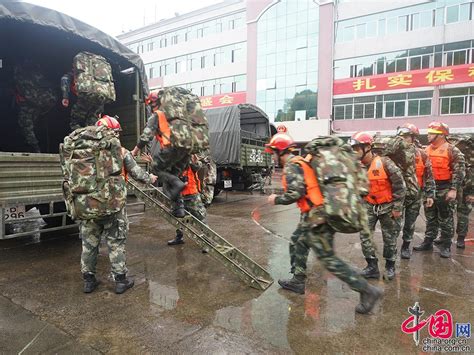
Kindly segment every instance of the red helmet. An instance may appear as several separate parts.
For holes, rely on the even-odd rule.
[[[121,126],[117,119],[113,117],[111,117],[107,115],[104,115],[96,122],[96,126],[105,126],[109,128],[110,129],[117,131],[122,131]]]
[[[404,125],[397,128],[397,135],[403,136],[404,135],[413,135],[417,136],[420,134],[419,130],[414,124],[410,123],[405,123]]]
[[[286,133],[287,131],[287,127],[285,125],[281,124],[277,126],[277,132],[282,133]]]
[[[145,101],[145,103],[148,105],[159,105],[160,96],[160,91],[158,90],[153,90],[152,92],[151,90]]]
[[[371,145],[373,142],[373,136],[370,134],[366,132],[355,132],[351,137],[349,141],[350,146],[363,145]]]
[[[275,151],[280,152],[280,153],[290,149],[296,146],[295,142],[293,141],[292,137],[285,133],[276,133],[271,139],[269,143],[265,145],[265,152],[269,153],[273,153]]]
[[[441,134],[446,136],[449,135],[449,126],[444,123],[436,121],[432,121],[428,126],[428,134]]]

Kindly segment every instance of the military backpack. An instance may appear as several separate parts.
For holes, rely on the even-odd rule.
[[[201,106],[200,99],[189,90],[179,87],[171,87],[164,90],[161,95],[160,102],[161,106],[160,108],[165,114],[170,126],[171,134],[170,140],[172,146],[188,150],[192,154],[198,154],[209,149],[209,132],[208,123]]]
[[[362,230],[364,223],[364,215],[362,200],[362,196],[368,193],[368,180],[360,164],[356,159],[352,152],[351,148],[343,142],[340,138],[331,136],[323,136],[314,139],[304,147],[311,154],[310,163],[316,174],[319,186],[324,198],[323,212],[325,220],[332,228],[338,232],[345,233],[354,233]]]
[[[104,126],[89,126],[84,128],[79,128],[64,138],[64,142],[60,146],[59,152],[63,176],[63,192],[68,213],[73,219],[82,220],[96,219],[110,215],[119,211],[124,207],[126,200],[126,187],[124,177],[122,176],[123,164],[122,148],[116,133]]]
[[[57,92],[52,88],[54,88],[53,84],[49,81],[41,71],[40,67],[32,64],[30,65],[19,65],[14,68],[14,76],[17,93],[29,105],[43,109],[46,111],[52,108],[56,102],[58,98]]]
[[[92,102],[99,104],[105,104],[114,102],[116,98],[116,94],[113,80],[112,69],[110,65],[104,57],[88,52],[80,52],[73,58],[73,68],[75,84],[78,97],[82,97]]]

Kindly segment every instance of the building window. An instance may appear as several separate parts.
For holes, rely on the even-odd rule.
[[[147,45],[147,51],[152,51],[153,49],[154,42],[153,44],[153,42],[149,42]]]
[[[440,90],[440,99],[441,113],[442,115],[453,114],[466,114],[473,113],[474,97],[474,86],[469,88],[458,88],[452,89]]]
[[[154,69],[155,68],[151,67],[149,69],[149,76],[150,80],[152,78],[154,78]]]
[[[171,38],[171,44],[174,45],[178,44],[179,36],[177,35],[173,35]]]
[[[160,39],[160,48],[165,48],[167,45],[167,39],[163,37],[163,38]]]
[[[197,38],[201,38],[204,37],[204,28],[201,28],[197,29]]]
[[[456,6],[450,6],[446,8],[446,23],[448,24],[456,22],[460,21],[459,20],[459,5],[454,5]]]

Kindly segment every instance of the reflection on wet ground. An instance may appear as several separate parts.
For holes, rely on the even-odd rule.
[[[385,289],[385,297],[372,316],[363,316],[353,313],[359,296],[322,268],[312,254],[309,260],[309,279],[306,295],[297,295],[280,289],[276,281],[265,293],[249,288],[191,241],[176,247],[166,247],[166,241],[174,236],[174,229],[150,211],[132,218],[128,246],[128,261],[130,272],[136,279],[136,287],[122,296],[115,295],[107,276],[109,268],[105,244],[101,249],[98,272],[102,282],[97,292],[84,296],[79,270],[80,242],[77,236],[47,239],[38,244],[25,245],[25,241],[0,243],[0,327],[0,348],[7,352],[18,352],[28,345],[27,352],[60,352],[73,348],[75,352],[236,353],[416,353],[421,349],[416,347],[411,336],[401,333],[400,324],[408,317],[407,308],[418,301],[427,316],[442,308],[451,311],[455,322],[470,322],[474,317],[473,302],[474,245],[469,243],[465,250],[453,249],[453,260],[440,259],[438,252],[413,254],[411,261],[397,261],[397,278],[390,283],[370,281]],[[209,212],[209,224],[219,233],[267,269],[275,279],[289,277],[288,240],[298,221],[298,210],[293,206],[265,207],[266,196],[230,194],[219,197]],[[365,266],[357,235],[340,235],[336,240],[336,251],[345,260],[360,268]],[[421,240],[424,227],[420,217],[416,232],[415,244]],[[381,251],[381,236],[378,230],[375,237]],[[428,336],[426,328],[420,337]]]

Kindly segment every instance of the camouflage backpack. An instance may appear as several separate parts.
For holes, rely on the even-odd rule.
[[[14,71],[14,78],[17,91],[20,96],[30,105],[41,108],[45,110],[48,110],[52,108],[58,99],[57,92],[53,89],[54,87],[41,71],[41,67],[31,64],[23,64],[15,66]]]
[[[393,137],[375,137],[372,147],[377,154],[381,156],[387,156],[400,168],[406,185],[406,199],[417,198],[419,194],[420,190],[416,175],[416,149],[414,145],[409,144],[399,136],[395,136]]]
[[[207,120],[203,112],[199,98],[190,91],[180,87],[171,87],[164,90],[160,98],[161,110],[164,112],[169,123],[172,134],[170,138],[172,146],[189,150],[191,154],[198,154],[209,149],[209,130]]]
[[[74,131],[64,138],[64,143],[60,145],[60,159],[64,179],[63,184],[63,192],[68,213],[73,219],[84,220],[95,219],[107,216],[119,211],[124,207],[126,200],[126,187],[124,178],[121,174],[123,167],[123,161],[121,144],[115,132],[104,126],[89,126]]]
[[[104,104],[114,102],[116,98],[115,90],[112,73],[112,69],[110,65],[104,57],[88,52],[80,52],[73,58],[73,69],[76,89],[79,97],[83,97],[92,102],[100,104]]]
[[[352,152],[351,148],[344,143],[340,138],[331,136],[323,136],[315,139],[308,143],[305,148],[311,155],[310,164],[316,173],[319,185],[324,198],[324,216],[328,224],[335,230],[342,233],[354,233],[362,230],[364,222],[363,219],[364,214],[362,200],[362,196],[368,192],[368,180],[360,164],[356,159]]]

